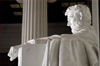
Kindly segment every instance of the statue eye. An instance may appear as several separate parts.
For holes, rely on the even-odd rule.
[[[73,16],[68,16],[68,18],[73,18]]]

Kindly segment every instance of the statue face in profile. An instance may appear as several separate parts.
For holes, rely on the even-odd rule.
[[[83,24],[81,17],[82,17],[80,12],[77,12],[72,10],[68,12],[67,19],[68,21],[67,26],[70,26],[73,30],[75,28],[79,28],[81,26],[82,28]]]
[[[73,23],[75,19],[74,14],[72,11],[70,11],[67,16],[67,20],[68,20],[67,26],[71,26]]]

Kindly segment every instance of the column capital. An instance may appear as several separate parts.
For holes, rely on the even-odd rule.
[[[57,1],[58,0],[46,0],[50,3],[53,3]],[[23,0],[15,0],[19,3],[23,3]]]
[[[57,1],[58,0],[46,0],[50,3],[53,3]]]

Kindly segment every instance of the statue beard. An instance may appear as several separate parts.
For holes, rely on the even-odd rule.
[[[76,33],[80,30],[84,28],[85,28],[85,26],[83,22],[82,22],[74,21],[76,22],[72,22],[74,23],[69,25],[71,27],[72,31],[72,33]]]

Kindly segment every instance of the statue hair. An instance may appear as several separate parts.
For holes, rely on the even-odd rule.
[[[82,20],[82,19],[86,22],[90,24],[91,24],[91,16],[90,11],[87,5],[77,4],[79,5],[76,5],[68,7],[65,13],[65,16],[67,16],[70,10],[71,11],[79,13],[80,17],[80,20]]]

